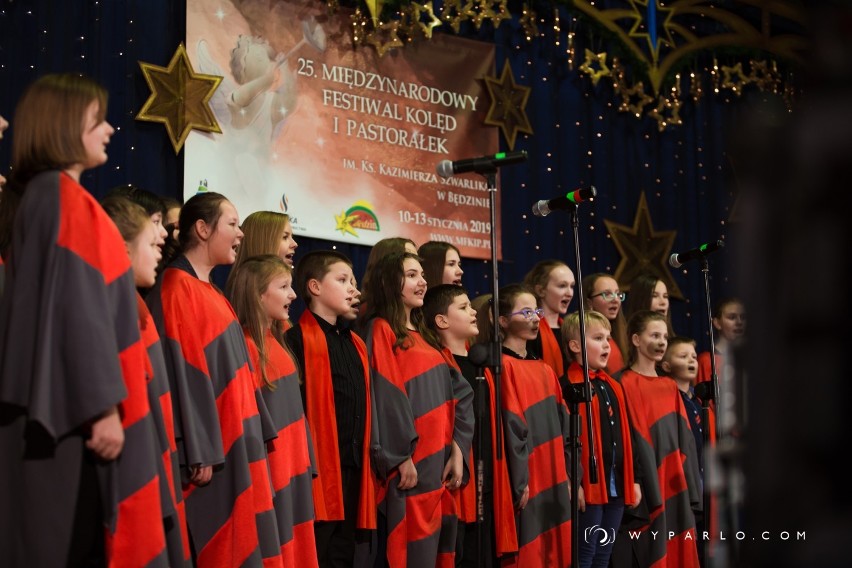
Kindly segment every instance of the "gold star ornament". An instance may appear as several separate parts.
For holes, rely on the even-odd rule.
[[[597,53],[597,54],[587,48],[585,51],[585,60],[579,69],[591,77],[593,85],[596,86],[601,78],[607,76],[611,76],[611,71],[606,62],[607,56],[607,52]]]
[[[500,79],[493,77],[485,77],[486,86],[491,98],[491,105],[483,122],[488,125],[499,127],[505,139],[510,150],[513,150],[518,131],[533,135],[533,130],[526,114],[525,109],[531,88],[516,84],[508,61],[505,61]]]
[[[191,130],[196,129],[201,131],[221,133],[222,131],[208,103],[224,77],[195,73],[182,42],[166,68],[140,61],[142,72],[151,91],[151,94],[136,117],[137,120],[164,123],[176,154],[180,151]]]
[[[665,283],[671,296],[683,300],[683,296],[666,265],[667,258],[671,251],[677,231],[656,231],[653,226],[644,191],[641,195],[632,227],[618,224],[608,220],[603,220],[617,249],[622,256],[613,276],[620,285],[627,286],[641,273],[651,273]]]

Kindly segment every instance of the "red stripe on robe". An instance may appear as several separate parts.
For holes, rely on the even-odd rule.
[[[306,309],[299,321],[303,337],[305,368],[306,413],[313,437],[319,474],[313,481],[316,521],[339,521],[344,519],[344,510],[339,449],[333,387],[327,340],[312,312]],[[370,449],[372,414],[371,390],[366,345],[353,331],[351,337],[363,365],[366,401],[364,438],[362,444],[360,492],[356,523],[356,527],[362,529],[376,529],[376,479],[370,464]]]
[[[544,362],[551,366],[558,377],[564,375],[564,361],[561,348],[554,332],[547,322],[543,321],[544,325],[539,325],[539,332],[542,345],[542,358]],[[559,318],[560,325],[562,320]]]

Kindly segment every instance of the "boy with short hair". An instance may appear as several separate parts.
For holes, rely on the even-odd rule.
[[[612,553],[614,537],[621,523],[625,506],[633,508],[641,501],[641,491],[635,471],[629,421],[624,393],[620,384],[605,372],[611,351],[610,340],[611,323],[602,313],[591,310],[585,312],[585,324],[586,354],[593,396],[590,404],[580,404],[581,424],[587,424],[586,415],[590,406],[597,462],[599,466],[597,483],[591,484],[588,475],[583,475],[582,484],[586,507],[581,504],[578,522],[580,535],[578,557],[580,567],[606,566]],[[566,373],[569,383],[578,384],[584,382],[579,312],[572,312],[564,318],[561,329],[564,350],[570,362]],[[585,472],[589,471],[590,452],[584,435],[581,446],[581,463]],[[613,537],[602,538],[597,533],[597,528],[603,528],[606,534]],[[569,388],[562,376],[563,390]]]
[[[313,437],[319,476],[314,479],[315,532],[319,565],[323,567],[353,566],[357,544],[367,537],[359,530],[376,528],[375,488],[369,456],[371,428],[371,409],[368,359],[365,343],[343,323],[353,315],[352,305],[357,299],[351,260],[337,251],[312,251],[301,258],[295,274],[295,289],[308,306],[298,323],[284,335],[295,356],[303,382],[302,392],[306,413]]]
[[[482,554],[479,553],[476,528],[476,480],[463,488],[460,498],[459,530],[456,565],[466,567],[490,567],[498,565],[497,556],[518,550],[514,519],[514,514],[505,459],[497,460],[494,450],[494,384],[490,372],[485,373],[485,384],[478,385],[479,368],[468,359],[468,345],[478,333],[477,316],[464,287],[453,284],[444,284],[428,288],[424,299],[423,312],[425,323],[430,333],[427,340],[441,351],[450,366],[461,374],[473,390],[476,427],[473,442],[474,463],[482,462],[483,475],[481,482],[483,504],[482,543]]]

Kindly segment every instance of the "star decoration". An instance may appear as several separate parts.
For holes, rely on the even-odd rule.
[[[682,103],[673,93],[670,99],[661,95],[658,102],[657,107],[648,112],[648,116],[657,120],[659,131],[662,132],[666,129],[668,125],[682,125],[682,120],[679,114]]]
[[[367,35],[366,28],[368,20],[361,11],[359,6],[350,17],[350,21],[352,26],[353,38],[353,45],[362,45],[365,41]]]
[[[675,8],[664,7],[659,0],[629,0],[635,14],[630,15],[635,21],[628,34],[631,38],[646,39],[655,68],[659,58],[659,54],[661,45],[666,45],[674,48],[674,42],[669,28],[672,18],[675,14]],[[664,15],[662,30],[657,30],[657,14]],[[639,6],[645,7],[645,16],[641,12]],[[665,40],[661,35],[665,35]]]
[[[222,133],[221,129],[208,103],[224,77],[195,73],[189,60],[183,43],[181,43],[172,58],[167,68],[140,62],[141,70],[150,89],[151,94],[136,117],[137,120],[164,123],[176,155],[180,151],[191,130],[195,129],[207,132]]]
[[[472,13],[471,19],[476,29],[479,30],[483,22],[488,19],[493,19],[496,15],[491,6],[492,2],[491,0],[474,0],[479,10],[473,10]]]
[[[508,0],[499,0],[497,9],[494,14],[491,18],[492,23],[495,29],[500,25],[503,20],[510,20],[512,16],[509,11],[507,4]]]
[[[722,87],[725,88],[730,88],[737,96],[741,95],[742,89],[745,85],[749,83],[749,78],[744,73],[742,67],[742,63],[738,63],[733,66],[721,66],[721,70],[723,74]]]
[[[622,87],[621,91],[622,101],[619,107],[619,111],[626,112],[632,112],[637,118],[640,117],[645,107],[653,101],[653,98],[645,93],[643,81],[639,81],[630,88]],[[634,101],[634,96],[636,100]]]
[[[748,77],[749,81],[757,85],[757,87],[763,91],[774,91],[778,79],[770,68],[768,62],[765,60],[758,61],[752,60],[750,62],[751,72]]]
[[[644,191],[640,197],[632,228],[604,219],[605,224],[614,244],[622,256],[613,276],[617,282],[629,284],[641,273],[651,273],[665,283],[671,296],[683,300],[682,294],[666,264],[676,236],[676,231],[656,231],[653,226]]]
[[[514,148],[517,132],[534,133],[525,111],[525,107],[532,88],[516,84],[508,60],[504,65],[500,79],[493,77],[485,77],[486,86],[492,101],[486,117],[484,123],[491,126],[499,126],[510,150]]]
[[[531,41],[535,37],[539,37],[539,31],[536,23],[537,15],[535,11],[530,7],[529,3],[525,2],[522,8],[522,15],[520,19],[520,22],[524,30],[527,41]]]
[[[392,21],[380,24],[371,32],[367,36],[365,41],[375,47],[379,57],[383,57],[389,50],[405,46],[399,37],[398,32],[400,24],[399,20],[390,20]]]
[[[596,86],[600,79],[603,77],[611,75],[611,71],[606,62],[607,52],[597,53],[597,54],[587,48],[585,51],[585,60],[579,69],[591,77],[593,85]],[[596,62],[598,67],[593,67]]]
[[[338,215],[334,215],[336,225],[335,230],[340,231],[343,236],[347,233],[357,237],[358,235],[353,226],[352,227],[352,222],[357,219],[357,215],[348,215],[345,211]]]
[[[423,32],[426,38],[431,39],[433,34],[433,29],[443,24],[441,21],[434,13],[433,1],[431,0],[422,5],[415,2],[411,2],[413,19]],[[425,22],[421,19],[423,14],[427,15],[428,21]]]
[[[473,2],[470,0],[465,0],[464,6],[461,0],[445,0],[441,13],[441,19],[448,23],[455,33],[459,33],[461,23],[469,18],[468,13],[472,10]]]

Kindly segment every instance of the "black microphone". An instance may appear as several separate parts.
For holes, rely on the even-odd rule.
[[[455,174],[459,174],[471,172],[480,173],[492,173],[500,166],[518,163],[527,160],[527,151],[520,151],[506,153],[502,152],[487,156],[453,161],[447,160],[441,161],[437,166],[437,173],[444,178],[449,178]]]
[[[674,268],[679,268],[683,264],[692,260],[701,258],[724,247],[724,241],[720,240],[715,241],[715,242],[703,244],[698,247],[683,253],[673,253],[669,259],[669,264]]]
[[[569,209],[575,205],[593,198],[598,194],[594,185],[587,188],[578,189],[561,196],[548,200],[541,200],[534,204],[532,208],[533,215],[543,217],[555,210],[564,210]]]

